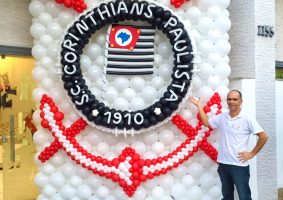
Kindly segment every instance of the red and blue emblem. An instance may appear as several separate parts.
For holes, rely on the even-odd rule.
[[[134,49],[137,42],[139,38],[140,34],[140,30],[136,28],[128,26],[123,26],[117,25],[119,26],[112,26],[109,39],[110,41],[110,47],[113,48],[123,48],[127,49],[132,50]]]

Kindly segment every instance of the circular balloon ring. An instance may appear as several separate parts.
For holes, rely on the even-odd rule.
[[[67,31],[62,42],[60,55],[62,67],[62,78],[64,87],[76,108],[80,111],[80,115],[89,123],[105,130],[117,133],[118,132],[135,133],[144,131],[161,125],[161,122],[168,121],[178,110],[180,104],[186,95],[191,81],[193,66],[193,49],[191,41],[187,31],[184,25],[177,16],[176,16],[168,9],[153,3],[134,1],[115,1],[117,2],[102,3],[100,6],[88,11],[77,19],[73,23]],[[150,106],[144,109],[135,111],[119,110],[107,106],[102,102],[98,101],[94,94],[89,90],[83,77],[80,65],[80,57],[86,44],[89,42],[89,38],[97,31],[109,24],[113,24],[127,20],[135,20],[144,21],[159,29],[166,35],[170,42],[174,56],[173,70],[171,76],[171,82],[163,96]]]

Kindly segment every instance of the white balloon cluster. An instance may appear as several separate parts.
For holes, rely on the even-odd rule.
[[[154,74],[145,76],[106,76],[107,86],[103,81],[103,72],[106,28],[94,34],[85,48],[80,60],[84,78],[91,91],[98,99],[103,101],[111,107],[124,110],[135,110],[142,109],[150,105],[163,95],[166,88],[170,83],[170,76],[172,72],[173,54],[168,41],[161,32],[156,31],[155,43]],[[180,8],[176,10],[169,5],[169,0],[160,0],[160,3],[168,6],[178,14],[191,28],[192,35],[196,43],[198,53],[195,56],[195,73],[193,79],[193,95],[200,96],[205,103],[216,91],[224,98],[228,92],[229,76],[231,72],[228,55],[231,48],[229,41],[228,31],[231,25],[227,9],[230,0],[194,0],[187,2]],[[28,9],[34,18],[30,31],[34,39],[34,46],[32,50],[32,54],[36,60],[36,65],[33,71],[33,76],[39,86],[34,90],[33,96],[38,105],[43,94],[48,94],[54,101],[65,115],[63,122],[66,127],[70,126],[79,116],[64,90],[60,78],[61,68],[58,64],[58,57],[60,50],[60,43],[68,24],[74,20],[77,15],[74,11],[67,9],[51,0],[32,0]],[[94,174],[72,161],[63,151],[59,151],[48,161],[43,164],[37,158],[39,153],[54,140],[50,132],[40,127],[40,112],[36,111],[33,116],[39,130],[34,135],[38,153],[34,159],[40,168],[34,180],[41,193],[36,200],[62,200],[67,199],[74,200],[79,199],[100,200],[122,200],[129,199],[118,184]],[[154,179],[142,183],[131,199],[138,200],[154,200],[158,199],[167,200],[210,200],[221,199],[220,185],[215,165],[208,156],[201,152],[197,152],[194,156],[175,169]],[[186,136],[170,122],[169,122],[155,130],[131,137],[115,136],[92,127],[88,126],[83,132],[76,136],[77,141],[89,152],[110,159],[117,157],[125,147],[131,147],[145,159],[150,159],[167,154],[185,140]],[[180,111],[180,115],[193,126],[197,125],[196,108],[188,103],[186,107]],[[93,0],[86,0],[87,5],[99,5],[103,1]],[[214,133],[209,139],[216,146]]]

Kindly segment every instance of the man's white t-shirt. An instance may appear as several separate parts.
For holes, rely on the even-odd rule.
[[[257,121],[251,118],[240,112],[239,115],[233,118],[230,117],[229,112],[225,112],[209,119],[209,123],[211,127],[215,129],[217,128],[220,132],[220,137],[217,162],[224,164],[227,164],[239,166],[248,166],[248,163],[240,161],[237,157],[239,152],[247,151],[249,138],[251,134],[256,134],[264,131]]]

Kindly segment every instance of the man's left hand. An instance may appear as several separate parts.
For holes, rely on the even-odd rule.
[[[253,158],[254,156],[255,155],[251,152],[240,152],[239,151],[238,156],[239,161],[245,162]]]

